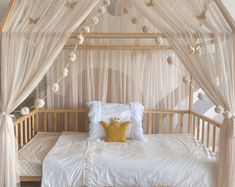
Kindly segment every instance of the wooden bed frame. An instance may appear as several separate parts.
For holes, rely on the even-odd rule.
[[[192,111],[188,110],[145,110],[144,113],[144,131],[146,134],[169,133],[182,133],[180,134],[186,133],[190,134],[195,137],[198,141],[205,145],[208,149],[215,153],[216,151],[218,139],[220,131],[221,124],[216,121]],[[39,109],[33,111],[26,116],[24,116],[16,120],[14,123],[15,134],[18,147],[20,149],[26,144],[35,136],[38,131],[51,132],[73,131],[78,132],[87,132],[89,123],[88,118],[88,109]],[[21,181],[41,181],[41,177],[35,176],[21,176]],[[178,129],[174,129],[174,124],[178,123]]]

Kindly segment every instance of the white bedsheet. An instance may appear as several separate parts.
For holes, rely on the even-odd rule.
[[[88,134],[68,133],[62,133],[62,134],[55,145],[45,158],[43,164],[43,174],[42,187],[64,187],[87,186],[121,186],[125,187],[134,186],[146,187],[150,186],[165,185],[176,187],[214,187],[214,176],[215,158],[212,153],[206,150],[205,147],[197,143],[194,138],[188,135],[146,135],[148,142],[146,143],[130,140],[125,143],[107,143],[103,141],[98,142],[92,141],[86,141]]]
[[[47,154],[54,145],[59,137],[60,133],[50,132],[38,132],[29,143],[26,144],[23,148],[19,150],[18,154],[20,167],[20,176],[42,176],[42,166],[43,160]]]

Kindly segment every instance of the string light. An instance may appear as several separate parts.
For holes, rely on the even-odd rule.
[[[84,26],[82,30],[78,35],[76,40],[76,44],[74,50],[70,53],[68,57],[69,61],[65,67],[64,67],[60,77],[59,78],[55,84],[54,82],[51,88],[51,89],[54,93],[58,92],[60,88],[59,84],[63,79],[63,78],[67,77],[69,72],[68,68],[71,63],[76,61],[77,57],[75,52],[78,46],[78,45],[82,45],[84,42],[85,37],[84,39],[83,33],[90,33],[90,31],[91,31],[89,26]],[[48,94],[42,98],[39,98],[35,100],[34,106],[28,107],[23,107],[20,111],[16,111],[14,112],[19,112],[23,115],[28,115],[30,111],[30,109],[35,108],[37,109],[42,108],[45,106],[45,99],[50,95]],[[99,8],[96,16],[94,16],[91,20],[92,24],[96,25],[97,24],[99,23],[99,18],[98,18],[100,14],[104,14],[106,11],[106,7],[110,5],[110,0],[104,0],[103,3],[104,4],[100,7]]]

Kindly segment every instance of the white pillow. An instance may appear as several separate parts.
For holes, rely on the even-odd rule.
[[[101,124],[100,126],[100,121],[105,120],[110,121],[115,117],[120,118],[121,122],[124,121],[131,121],[134,123],[128,127],[126,135],[126,138],[131,139],[139,140],[142,141],[146,141],[144,137],[142,125],[142,121],[144,108],[140,103],[134,102],[129,104],[107,103],[103,103],[99,101],[88,102],[87,104],[89,108],[89,113],[88,115],[90,123],[89,126],[89,138],[92,139],[98,139],[103,138],[105,137],[105,133],[104,129]]]

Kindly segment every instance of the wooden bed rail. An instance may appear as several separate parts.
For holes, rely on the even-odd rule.
[[[193,135],[196,139],[202,143],[214,152],[216,151],[216,147],[218,139],[218,135],[220,128],[221,124],[207,117],[201,115],[195,112],[186,110],[145,110],[143,119],[144,129],[145,134],[171,133],[187,133]],[[88,109],[40,109],[31,112],[31,113],[18,119],[14,122],[16,139],[19,148],[23,147],[26,143],[30,141],[35,134],[39,131],[50,132],[75,131],[86,132],[88,131],[88,126],[89,122],[88,117]],[[191,123],[188,122],[191,117]]]
[[[212,152],[216,152],[217,151],[216,149],[218,146],[219,136],[221,125],[222,124],[218,122],[205,116],[203,116],[193,111],[190,112],[190,113],[192,117],[192,135],[200,142],[205,145],[208,149],[212,150]]]

